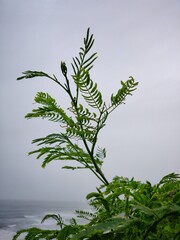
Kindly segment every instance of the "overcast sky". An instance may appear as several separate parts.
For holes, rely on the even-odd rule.
[[[73,57],[77,55],[87,29],[89,26],[96,39],[93,50],[98,52],[99,57],[92,72],[92,78],[98,85],[104,97],[108,101],[112,93],[117,91],[120,85],[120,80],[126,80],[132,75],[139,83],[138,89],[133,96],[128,98],[125,105],[120,106],[110,117],[100,136],[98,145],[107,148],[107,157],[104,163],[103,170],[109,180],[118,175],[143,181],[148,180],[155,184],[165,175],[171,172],[180,173],[180,93],[180,0],[174,0],[83,0],[28,0],[0,0],[0,74],[0,110],[1,114],[0,123],[0,199],[24,199],[83,200],[87,194],[101,184],[89,171],[70,171],[61,169],[62,164],[57,162],[49,164],[45,169],[41,168],[42,160],[35,160],[35,155],[27,156],[28,152],[35,148],[31,144],[31,140],[60,130],[56,124],[41,120],[24,120],[24,115],[35,107],[33,99],[37,91],[49,92],[63,106],[67,105],[60,89],[50,81],[40,78],[17,82],[16,78],[25,70],[38,70],[57,75],[61,79],[59,63],[64,60],[69,68]]]

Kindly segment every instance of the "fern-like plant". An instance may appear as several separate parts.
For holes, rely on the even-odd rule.
[[[69,225],[64,224],[63,220],[59,214],[49,214],[44,217],[42,223],[51,217],[57,224],[57,230],[42,230],[38,228],[31,228],[18,231],[12,240],[16,240],[25,233],[25,240],[57,239],[62,240],[104,240],[104,239],[117,240],[180,240],[180,175],[172,173],[166,176],[156,185],[152,186],[150,182],[142,183],[134,180],[121,177],[115,177],[110,183],[107,179],[101,169],[103,162],[106,157],[106,149],[97,145],[100,131],[104,127],[109,116],[117,107],[125,102],[127,96],[132,94],[136,89],[138,84],[132,76],[125,82],[121,81],[121,85],[116,94],[111,94],[108,103],[104,101],[96,83],[91,78],[90,72],[97,57],[97,53],[90,53],[94,43],[93,36],[88,29],[78,56],[73,58],[72,63],[72,74],[70,74],[66,66],[65,62],[61,62],[61,70],[64,80],[60,80],[54,75],[50,75],[41,71],[27,71],[17,80],[27,79],[37,77],[44,77],[56,83],[69,97],[69,106],[65,111],[50,94],[39,91],[35,97],[35,101],[38,105],[36,109],[26,115],[26,119],[37,118],[41,118],[60,123],[60,129],[58,133],[52,133],[46,136],[34,140],[31,142],[39,147],[28,154],[37,154],[37,158],[43,158],[42,167],[44,167],[51,162],[59,160],[71,163],[62,167],[65,169],[88,169],[101,181],[101,185],[96,192],[88,193],[87,198],[94,212],[89,212],[80,210],[76,212],[79,217],[89,221],[83,225],[78,225],[76,219],[71,218]],[[74,161],[77,163],[73,166]]]
[[[54,133],[44,137],[33,140],[40,148],[29,153],[30,154],[36,153],[38,158],[43,157],[44,159],[42,165],[43,167],[54,160],[65,160],[71,162],[76,161],[80,165],[66,165],[62,168],[75,170],[73,169],[87,168],[93,172],[102,182],[107,185],[108,181],[102,172],[101,167],[107,151],[97,145],[98,134],[105,125],[105,123],[110,113],[119,105],[125,102],[127,96],[132,94],[138,84],[131,76],[126,82],[121,81],[121,87],[115,95],[111,95],[109,103],[107,103],[103,100],[101,92],[98,89],[97,84],[91,78],[90,71],[93,67],[93,63],[97,58],[97,53],[90,53],[94,43],[94,39],[92,34],[90,34],[90,29],[88,29],[84,41],[83,47],[81,47],[78,57],[73,58],[72,67],[73,74],[70,77],[72,78],[70,81],[68,71],[65,62],[61,62],[61,69],[64,81],[58,79],[55,75],[51,76],[41,71],[27,71],[20,77],[17,80],[27,79],[37,77],[45,77],[56,83],[69,97],[69,105],[68,110],[64,110],[61,106],[59,106],[55,99],[47,93],[40,92],[39,91],[35,97],[35,102],[40,105],[25,116],[27,119],[36,118],[44,118],[54,122],[59,122],[61,127],[60,133]],[[74,82],[75,88],[72,85]],[[77,138],[79,143],[77,145]],[[72,89],[75,89],[74,93]]]

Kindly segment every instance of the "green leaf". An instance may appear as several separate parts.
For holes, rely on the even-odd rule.
[[[96,198],[100,196],[101,196],[101,194],[96,192],[93,192],[89,193],[86,197],[87,201],[88,200],[91,198],[95,197]]]
[[[59,240],[65,240],[69,239],[68,237],[73,234],[75,234],[78,230],[79,228],[76,226],[68,225],[70,226],[66,226],[58,233],[57,238]]]
[[[124,219],[120,218],[114,218],[116,219],[112,219],[109,221],[100,223],[93,226],[87,227],[87,229],[83,230],[79,233],[73,236],[72,239],[72,240],[85,239],[90,239],[90,237],[98,233],[99,234],[107,233],[113,231],[113,230],[118,228],[119,227],[124,223]]]

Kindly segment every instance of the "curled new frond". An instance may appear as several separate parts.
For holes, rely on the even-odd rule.
[[[118,90],[117,94],[115,95],[112,94],[111,99],[111,104],[112,104],[110,108],[111,109],[112,109],[120,104],[124,103],[125,100],[128,95],[132,95],[132,92],[136,90],[136,86],[138,85],[138,82],[135,82],[134,78],[130,76],[129,78],[130,79],[125,82],[121,81],[121,83],[122,87]]]
[[[102,159],[106,158],[106,150],[107,149],[98,147],[96,153],[96,157],[101,160],[104,160]]]

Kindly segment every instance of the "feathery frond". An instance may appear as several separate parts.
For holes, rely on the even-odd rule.
[[[89,106],[99,109],[100,112],[103,103],[102,96],[101,92],[97,89],[97,84],[92,81],[90,77],[89,71],[93,66],[93,64],[97,57],[97,53],[93,53],[92,55],[88,56],[87,55],[94,43],[93,35],[90,35],[90,29],[88,29],[86,37],[84,39],[84,46],[85,47],[81,48],[80,47],[79,58],[77,57],[73,58],[73,62],[72,65],[74,73],[73,78],[77,87],[77,97],[78,99],[79,90],[81,91],[82,95]]]
[[[78,210],[76,210],[76,213],[78,218],[82,218],[89,221],[93,221],[91,220],[97,216],[93,213],[88,211]]]
[[[37,159],[44,157],[44,160],[42,164],[42,167],[44,167],[49,163],[54,160],[66,160],[70,161],[72,160],[77,162],[83,165],[82,167],[78,166],[72,167],[74,166],[65,166],[61,168],[67,169],[71,169],[73,170],[77,169],[90,168],[88,167],[94,168],[92,161],[88,153],[87,153],[81,148],[76,144],[72,144],[72,143],[69,138],[66,134],[60,133],[62,134],[51,134],[45,137],[33,140],[33,143],[35,143],[39,146],[43,145],[42,147],[36,150],[29,152],[29,155],[33,154],[37,154]],[[97,159],[97,164],[101,165],[102,163],[101,161]]]
[[[66,113],[48,93],[38,92],[34,101],[40,105],[40,107],[27,114],[25,118],[34,118],[39,117],[46,118],[52,121],[61,123],[60,127],[65,127],[63,132],[50,134],[44,137],[32,141],[40,148],[29,153],[30,154],[37,154],[37,159],[43,157],[42,167],[51,162],[59,160],[69,162],[61,168],[73,170],[88,168],[103,184],[94,192],[89,193],[86,197],[94,211],[93,212],[83,211],[76,211],[80,218],[83,218],[89,221],[87,224],[81,225],[77,223],[75,219],[70,219],[70,225],[65,224],[59,214],[48,214],[42,220],[42,222],[50,218],[55,220],[60,229],[56,230],[42,230],[38,228],[31,228],[18,231],[12,240],[18,240],[21,234],[25,234],[24,240],[39,240],[43,239],[50,240],[102,240],[106,239],[115,240],[119,239],[148,240],[152,239],[171,240],[179,240],[180,232],[180,178],[179,174],[172,173],[164,177],[158,184],[154,185],[147,181],[145,183],[122,177],[116,177],[109,183],[101,170],[102,163],[106,156],[106,152],[105,148],[96,147],[99,132],[104,126],[109,115],[116,107],[125,102],[127,96],[132,94],[136,89],[138,84],[132,76],[125,82],[121,81],[121,87],[116,94],[111,94],[111,101],[109,106],[103,101],[101,92],[97,89],[97,84],[93,82],[90,76],[90,72],[97,57],[96,53],[89,54],[94,42],[93,36],[88,28],[84,41],[84,46],[80,48],[78,57],[73,58],[72,69],[73,67],[73,73],[72,77],[76,86],[76,92],[74,95],[71,88],[71,83],[67,77],[68,72],[65,62],[61,62],[61,70],[66,82],[62,84],[58,80],[54,74],[52,77],[43,72],[37,71],[26,71],[16,80],[38,77],[46,77],[57,83],[68,95],[71,103],[68,109],[71,113],[69,117]],[[91,109],[83,107],[78,99],[80,94]]]
[[[96,157],[101,160],[104,160],[102,159],[106,158],[106,150],[107,149],[98,147],[96,153]]]
[[[59,225],[61,229],[62,229],[64,225],[65,225],[61,216],[59,215],[61,214],[48,214],[44,216],[41,222],[42,223],[48,219],[54,219],[55,220],[57,225]]]
[[[138,85],[138,82],[135,82],[134,78],[130,76],[129,78],[130,79],[125,82],[121,81],[121,84],[122,86],[118,91],[116,95],[113,95],[112,93],[111,98],[111,104],[112,104],[110,108],[108,108],[112,110],[111,111],[120,104],[124,103],[125,100],[128,95],[132,95],[132,92],[136,90],[136,86]]]
[[[72,126],[74,123],[72,119],[73,118],[68,117],[64,110],[60,107],[57,104],[55,99],[51,97],[48,93],[38,92],[35,97],[35,102],[42,105],[43,106],[36,109],[33,109],[31,113],[29,113],[25,116],[27,119],[40,117],[43,118],[48,118],[48,120],[65,124],[65,126]]]

